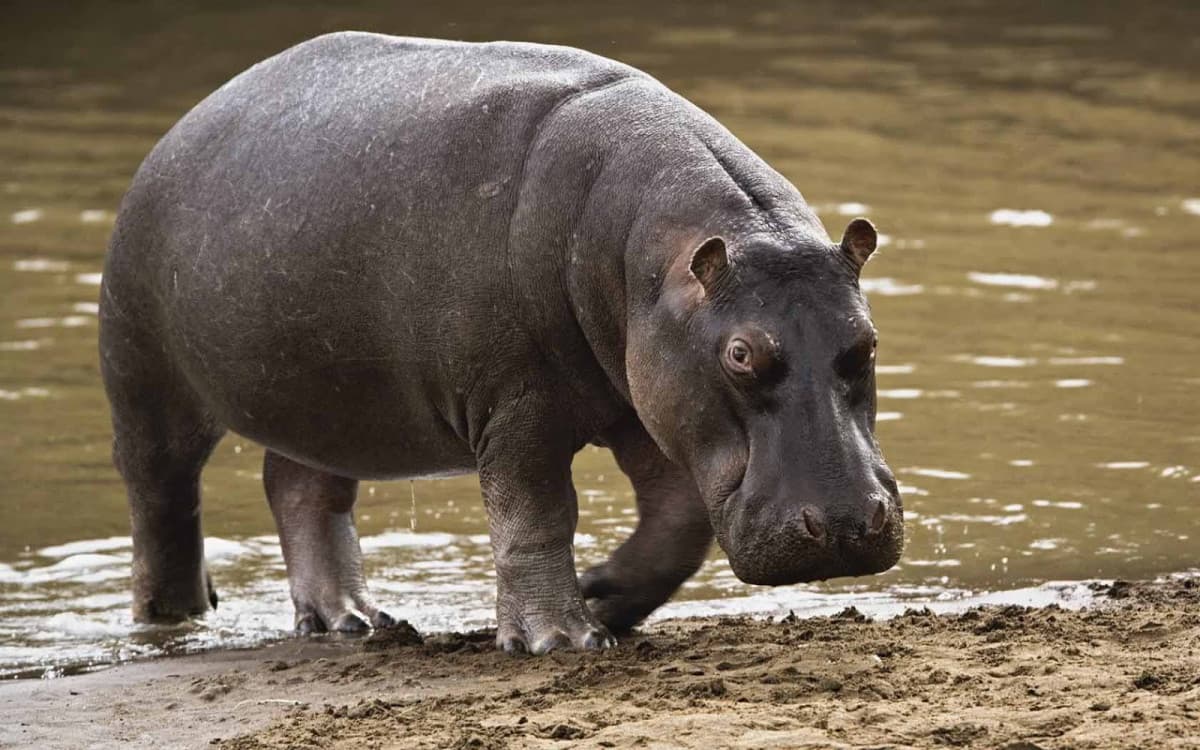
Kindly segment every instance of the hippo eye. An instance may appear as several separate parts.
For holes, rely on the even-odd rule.
[[[735,338],[728,343],[726,355],[730,369],[739,374],[749,374],[753,372],[752,357],[752,352],[749,344],[741,338]]]
[[[866,377],[872,372],[877,344],[877,337],[872,334],[869,338],[865,337],[861,339],[853,346],[841,354],[835,361],[835,368],[842,377],[848,380],[858,380]]]

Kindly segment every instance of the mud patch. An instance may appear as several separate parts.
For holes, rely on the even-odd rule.
[[[302,740],[316,747],[660,747],[1002,747],[1007,748],[1200,746],[1200,591],[1193,580],[1159,585],[1119,583],[1108,588],[1115,597],[1102,607],[1083,612],[1009,607],[973,610],[950,618],[916,610],[889,621],[874,623],[855,610],[810,620],[788,617],[773,623],[743,618],[680,621],[659,626],[604,655],[556,654],[542,660],[512,659],[468,648],[399,650],[388,654],[390,670],[402,672],[437,655],[441,671],[471,679],[484,672],[500,684],[467,688],[466,692],[391,704],[364,714],[358,704],[346,710],[297,711],[276,725],[223,744],[232,749],[293,747]]]

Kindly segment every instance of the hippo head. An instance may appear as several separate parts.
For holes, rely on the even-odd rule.
[[[903,544],[901,497],[874,435],[876,410],[875,361],[877,334],[858,282],[860,269],[876,247],[876,230],[866,219],[853,220],[839,245],[805,232],[786,242],[773,235],[691,238],[656,283],[655,302],[630,319],[626,363],[634,405],[643,423],[667,456],[690,471],[707,506],[714,531],[738,578],[748,583],[776,585],[882,572],[897,563]]]

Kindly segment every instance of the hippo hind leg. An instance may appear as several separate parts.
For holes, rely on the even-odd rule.
[[[635,491],[640,520],[637,529],[612,555],[608,561],[585,572],[581,578],[582,592],[596,616],[613,632],[626,632],[667,601],[680,585],[699,569],[707,555],[713,536],[706,508],[691,477],[665,457],[636,419],[631,419],[602,436],[603,443],[612,449],[618,465],[629,477]]]
[[[378,606],[368,594],[362,566],[361,552],[353,517],[353,507],[357,492],[357,481],[313,469],[268,450],[264,459],[263,478],[269,504],[275,519],[287,568],[292,599],[295,607],[295,628],[301,634],[328,632],[360,633],[375,628],[391,627],[397,622]]]
[[[200,471],[225,430],[208,415],[199,400],[167,360],[160,344],[139,345],[139,340],[150,341],[154,338],[128,329],[128,318],[104,320],[108,310],[102,309],[101,355],[103,375],[111,406],[114,431],[113,460],[126,485],[130,512],[133,549],[132,578],[134,619],[139,622],[172,623],[203,614],[218,601],[205,563],[200,514]]]

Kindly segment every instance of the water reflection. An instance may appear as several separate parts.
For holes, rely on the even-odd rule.
[[[37,221],[42,218],[43,212],[39,209],[25,209],[14,213],[10,216],[13,224],[24,224]]]
[[[920,294],[924,291],[924,286],[920,284],[902,282],[890,277],[882,277],[880,278],[865,278],[861,280],[860,285],[864,292],[871,296],[904,296]]]
[[[122,658],[169,648],[248,644],[286,633],[292,621],[282,563],[260,486],[261,452],[233,436],[222,443],[204,477],[205,529],[222,605],[203,625],[169,630],[136,628],[128,620],[128,527],[122,489],[110,465],[107,414],[96,373],[94,321],[103,248],[122,192],[139,161],[163,132],[198,99],[250,63],[317,32],[345,28],[475,39],[520,38],[580,45],[645,68],[715,114],[805,192],[835,238],[851,215],[870,214],[886,240],[862,279],[881,333],[878,434],[905,496],[908,541],[902,564],[880,577],[770,590],[742,586],[717,553],[664,614],[881,606],[919,599],[946,601],[1054,580],[1150,576],[1194,567],[1198,516],[1196,365],[1200,358],[1197,298],[1200,154],[1192,147],[1200,113],[1193,49],[1177,43],[1178,30],[1200,24],[1195,3],[1001,4],[872,5],[763,3],[733,12],[726,3],[486,4],[465,0],[404,8],[384,2],[209,8],[182,2],[139,7],[83,2],[66,19],[49,5],[17,0],[23,33],[8,35],[0,68],[0,434],[0,664],[14,666]],[[365,485],[358,509],[371,580],[379,597],[426,629],[474,627],[491,618],[492,574],[476,480]],[[587,450],[573,467],[581,499],[579,553],[582,567],[602,560],[637,523],[629,488],[604,451]]]
[[[1026,289],[1038,289],[1045,290],[1058,288],[1058,281],[1054,279],[1049,279],[1032,275],[1008,273],[992,273],[970,272],[966,276],[972,281],[984,285],[1014,287]]]
[[[989,214],[989,220],[994,224],[1015,227],[1048,227],[1054,222],[1053,217],[1047,212],[1040,210],[1026,210],[998,209]]]

